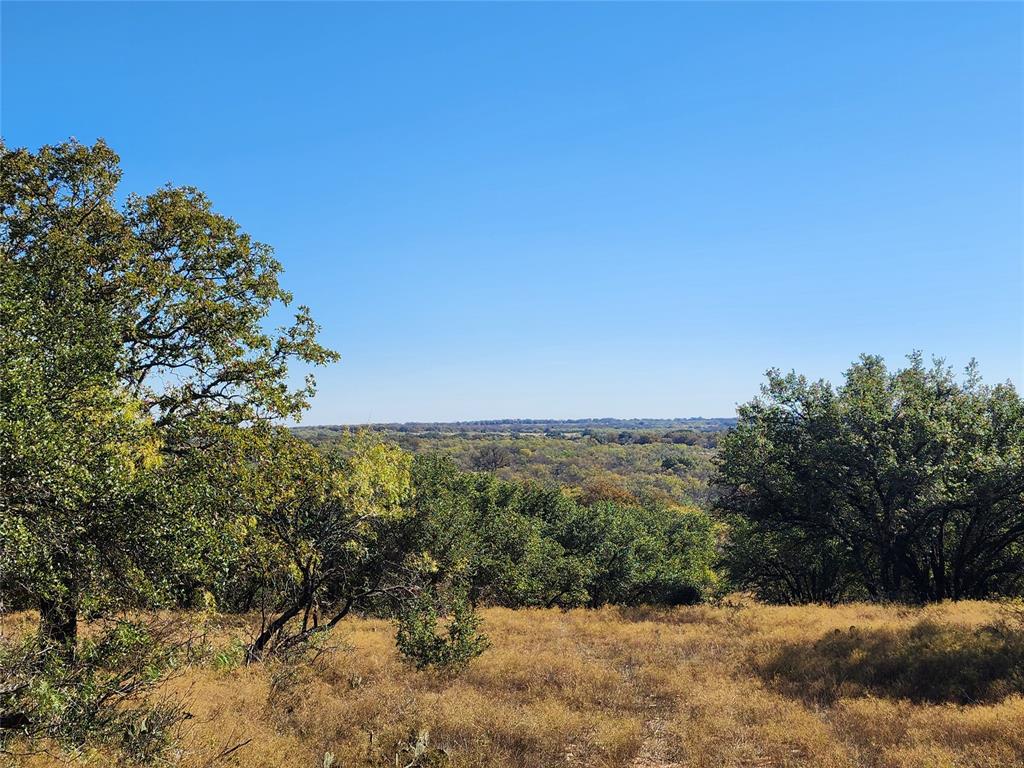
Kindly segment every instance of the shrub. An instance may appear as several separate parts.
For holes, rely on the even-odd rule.
[[[98,635],[84,640],[73,658],[46,652],[35,635],[0,646],[0,741],[0,747],[17,735],[51,740],[64,748],[76,748],[92,742],[108,745],[129,762],[144,763],[153,761],[173,744],[175,727],[186,717],[179,703],[153,699],[154,690],[174,671],[177,653],[186,645],[165,643],[171,629],[120,620]]]
[[[396,642],[401,654],[419,670],[430,668],[445,672],[458,673],[489,646],[489,640],[478,631],[481,620],[463,597],[455,601],[443,635],[438,632],[439,614],[432,601],[422,598],[401,615],[398,621]]]

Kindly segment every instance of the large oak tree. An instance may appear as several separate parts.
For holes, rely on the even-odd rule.
[[[0,583],[7,596],[33,600],[41,610],[41,636],[50,645],[74,653],[78,612],[108,599],[158,592],[174,580],[154,566],[189,561],[189,536],[211,529],[200,494],[174,493],[175,461],[212,445],[220,433],[299,414],[314,391],[311,377],[298,387],[289,386],[289,363],[324,364],[336,356],[316,341],[317,328],[305,307],[299,307],[290,326],[268,330],[268,314],[292,300],[279,283],[280,266],[269,247],[253,240],[234,221],[214,211],[209,200],[196,188],[165,186],[146,196],[117,197],[119,158],[101,141],[89,146],[74,141],[33,151],[0,147],[0,547]],[[168,557],[168,547],[178,547],[182,558]]]
[[[1019,594],[1024,587],[1024,402],[1011,384],[984,386],[973,364],[960,380],[939,360],[929,368],[916,353],[905,369],[890,371],[879,357],[865,356],[848,370],[842,387],[772,370],[761,397],[739,408],[739,425],[721,442],[719,507],[737,522],[729,560],[734,580],[771,598],[785,600],[833,600],[860,595],[878,599],[921,601]]]

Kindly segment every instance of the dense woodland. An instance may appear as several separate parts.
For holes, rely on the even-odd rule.
[[[870,355],[854,363],[839,386],[772,370],[762,391],[731,420],[533,422],[286,429],[314,396],[315,382],[289,389],[289,364],[327,365],[337,357],[317,341],[318,326],[303,306],[283,328],[267,327],[270,310],[291,304],[271,248],[254,241],[195,188],[166,186],[144,196],[118,197],[119,159],[105,144],[69,143],[37,150],[3,149],[0,184],[0,610],[37,610],[38,631],[0,639],[0,742],[47,740],[69,747],[106,740],[141,762],[159,755],[180,711],[146,697],[194,646],[174,640],[147,616],[159,608],[252,619],[242,654],[249,665],[307,657],[349,615],[387,619],[409,667],[458,673],[488,648],[481,608],[587,608],[701,603],[741,590],[778,603],[866,600],[920,604],[939,600],[1020,596],[1024,587],[1024,404],[1011,384],[986,385],[973,365],[961,376],[916,354],[899,370]]]
[[[585,502],[603,500],[636,503],[694,505],[708,502],[713,470],[713,452],[722,433],[735,423],[735,419],[615,420],[605,419],[564,422],[537,420],[419,424],[396,424],[294,428],[293,434],[327,451],[354,432],[368,431],[414,454],[438,453],[451,457],[463,471],[489,472],[505,480],[532,481],[547,487],[561,487],[567,494]]]

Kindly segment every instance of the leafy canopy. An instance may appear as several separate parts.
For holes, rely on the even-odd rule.
[[[740,407],[738,427],[721,441],[719,509],[733,517],[735,534],[728,561],[736,583],[753,587],[765,597],[787,601],[834,600],[854,596],[913,601],[970,598],[1019,593],[1024,586],[1024,402],[1011,384],[984,385],[973,363],[960,380],[939,360],[929,368],[916,353],[906,368],[890,372],[880,357],[864,356],[847,371],[845,383],[840,387],[770,370],[762,397]]]
[[[210,201],[195,188],[166,186],[146,196],[128,195],[120,205],[115,194],[120,177],[117,156],[101,141],[90,147],[73,141],[32,151],[0,147],[0,486],[0,580],[43,609],[43,631],[63,645],[74,645],[74,619],[85,600],[149,592],[164,579],[152,567],[176,563],[165,547],[192,548],[186,535],[208,529],[197,518],[212,512],[193,497],[180,507],[166,502],[181,496],[163,491],[181,458],[213,443],[226,431],[299,414],[314,391],[312,377],[297,389],[288,385],[288,363],[324,364],[337,356],[316,341],[317,329],[305,307],[299,307],[290,326],[271,331],[264,324],[272,308],[292,301],[277,279],[281,268],[269,247],[254,241],[230,219],[214,212]]]

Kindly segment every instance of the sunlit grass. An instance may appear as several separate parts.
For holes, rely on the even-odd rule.
[[[630,766],[635,768],[753,766],[924,768],[1024,765],[1024,702],[1020,663],[1021,628],[1007,620],[996,603],[967,602],[916,609],[862,605],[833,607],[700,606],[667,610],[610,608],[593,611],[485,610],[485,629],[494,645],[457,679],[411,671],[394,650],[392,626],[381,620],[349,620],[334,639],[340,649],[293,675],[273,664],[248,668],[214,663],[197,665],[169,684],[187,699],[192,718],[183,725],[180,751],[171,757],[180,766],[319,767],[330,752],[339,766],[449,765],[454,766]],[[214,630],[213,645],[227,647],[245,628],[237,621]],[[48,766],[53,758],[36,757],[23,763]]]

